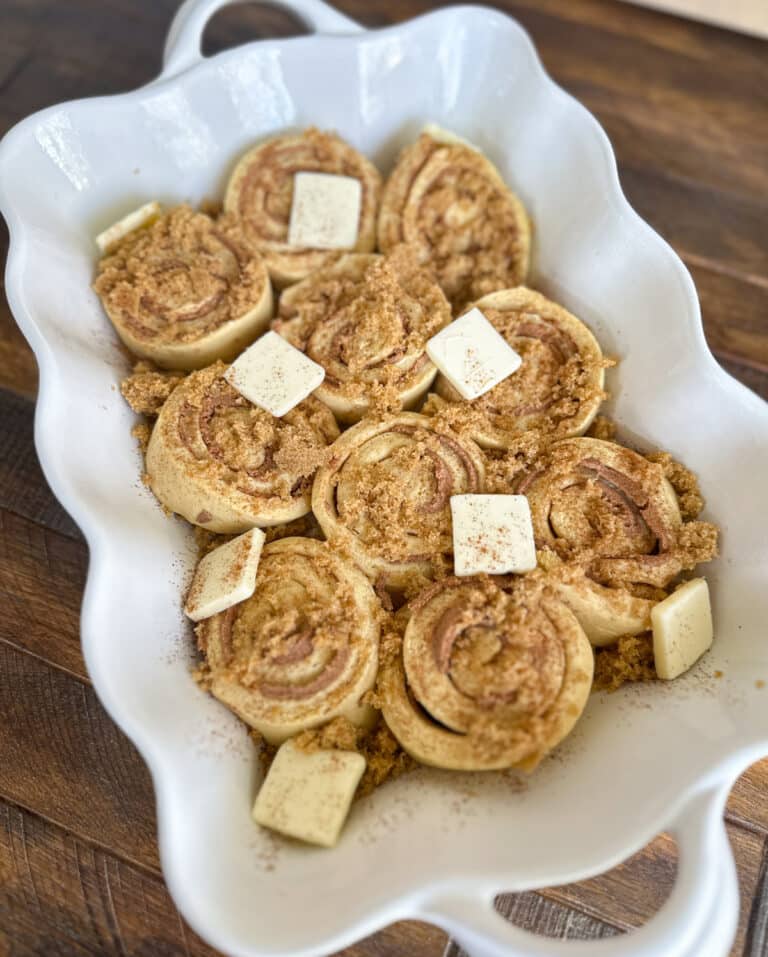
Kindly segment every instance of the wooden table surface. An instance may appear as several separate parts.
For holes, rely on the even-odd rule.
[[[78,640],[78,615],[87,562],[84,540],[46,487],[31,442],[37,367],[3,300],[0,309],[0,867],[0,957],[106,955],[170,957],[213,953],[183,922],[170,900],[159,869],[152,787],[142,760],[99,705],[86,674]],[[764,42],[610,0],[508,0],[498,5],[516,16],[531,33],[551,74],[597,114],[616,147],[624,190],[637,210],[671,242],[691,270],[701,297],[707,338],[720,363],[755,391],[768,398],[768,46]],[[174,0],[4,0],[0,14],[0,132],[31,112],[60,100],[129,90],[155,75]],[[661,906],[675,878],[675,842],[662,835],[630,861],[606,875],[583,883],[504,898],[503,907],[514,921],[553,937],[600,937],[636,928]],[[728,827],[740,874],[742,906],[735,956],[768,954],[768,759],[752,767],[737,784],[727,808]],[[456,952],[442,932],[426,925],[403,922],[344,951],[345,957],[431,957]],[[286,14],[256,5],[231,8],[216,18],[206,36],[212,50],[257,36],[288,35],[298,29]],[[435,6],[427,0],[338,0],[338,6],[370,27],[401,20]]]

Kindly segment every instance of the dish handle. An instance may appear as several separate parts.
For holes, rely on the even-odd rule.
[[[163,68],[158,80],[164,80],[176,75],[199,63],[204,58],[201,49],[202,36],[207,23],[216,12],[224,7],[244,0],[184,0],[173,18],[166,37],[163,55]],[[299,18],[315,32],[330,34],[348,34],[361,32],[365,29],[357,22],[339,12],[321,0],[278,0],[277,5],[284,8]]]
[[[728,789],[719,788],[695,795],[677,817],[672,829],[681,850],[677,878],[669,898],[659,912],[643,927],[630,933],[597,940],[568,941],[539,937],[508,922],[493,908],[494,893],[477,898],[455,893],[431,897],[417,916],[441,927],[449,933],[471,957],[659,957],[726,957],[735,937],[739,910],[739,896],[736,870],[723,818],[723,812]]]

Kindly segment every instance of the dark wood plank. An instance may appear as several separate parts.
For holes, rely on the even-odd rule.
[[[0,801],[0,956],[82,957],[115,953],[123,957],[214,957],[216,953],[185,924],[172,902],[159,875],[137,867],[81,839],[22,808]],[[446,935],[439,930],[426,924],[409,921],[395,924],[380,933],[340,952],[338,957],[389,957],[406,952],[410,957],[439,957],[445,949]]]
[[[706,336],[712,350],[720,357],[752,366],[768,372],[768,281],[763,285],[744,282],[741,278],[699,267],[689,260],[688,265],[699,293]],[[768,236],[768,215],[766,221],[766,233]]]
[[[0,604],[4,611],[0,618],[0,641],[38,656],[42,660],[72,673],[81,680],[85,680],[85,667],[80,647],[79,615],[87,563],[87,551],[84,544],[61,535],[4,510],[0,510]]]
[[[697,181],[672,176],[660,164],[654,167],[633,167],[624,157],[623,147],[619,142],[620,178],[627,198],[640,215],[650,223],[676,250],[683,259],[692,265],[736,276],[765,288],[768,269],[768,242],[766,238],[767,210],[753,199],[713,191]]]
[[[727,360],[721,358],[719,361],[726,370],[745,385],[764,399],[768,401],[768,373],[760,369]]]
[[[757,829],[768,837],[768,757],[754,764],[740,777],[733,790],[728,803],[728,818],[744,826]]]
[[[535,36],[544,61],[553,74],[599,115],[619,150],[620,158],[632,166],[664,169],[668,175],[691,180],[725,194],[736,194],[765,207],[768,194],[768,144],[763,133],[768,107],[768,70],[762,41],[694,22],[676,21],[638,7],[587,0],[565,5],[555,0],[513,0],[499,5],[513,11]]]
[[[137,868],[18,807],[0,801],[0,954],[16,957],[83,957],[110,954],[161,957],[212,957],[215,953],[183,923],[159,876]]]
[[[48,486],[39,463],[33,442],[34,428],[34,402],[0,387],[0,509],[20,515],[50,529],[78,539],[82,537],[76,525],[58,502]]]
[[[744,957],[764,957],[768,952],[768,854],[765,854],[763,862],[762,871],[758,887],[753,903],[752,912],[744,953]]]
[[[154,797],[148,772],[137,752],[107,716],[90,687],[82,681],[0,641],[0,715],[0,799],[25,807],[87,841],[158,874],[159,865],[155,833]]]
[[[4,270],[0,270],[0,388],[10,389],[34,399],[37,391],[37,365],[33,354],[12,316],[5,294]],[[4,263],[7,255],[8,239],[7,229],[4,221],[0,218],[0,260]],[[4,101],[0,95],[0,105]]]
[[[661,835],[640,852],[615,869],[591,880],[545,891],[545,896],[592,915],[627,930],[640,926],[658,911],[668,896],[674,882],[677,866],[677,849],[674,841],[669,835]],[[737,939],[731,952],[734,957],[743,955],[752,911],[752,903],[759,888],[766,849],[766,839],[764,835],[730,823],[728,831],[738,870],[741,895],[741,907]]]
[[[595,918],[581,911],[544,897],[533,892],[501,896],[496,901],[497,908],[511,923],[538,935],[555,939],[582,940],[592,940],[615,936],[622,931],[604,921]],[[453,941],[446,951],[445,957],[467,957],[466,952]]]
[[[332,956],[333,957],[441,957],[445,953],[448,942],[448,936],[436,927],[422,922],[410,921],[403,921],[392,925],[375,934]]]

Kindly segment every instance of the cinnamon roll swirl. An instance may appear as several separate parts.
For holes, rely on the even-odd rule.
[[[148,483],[161,504],[195,524],[220,533],[238,533],[254,526],[272,526],[298,518],[309,511],[312,481],[317,468],[327,458],[327,449],[338,435],[338,428],[329,409],[311,396],[279,419],[251,404],[222,378],[227,366],[222,362],[189,375],[174,390],[162,408],[150,438],[146,459]]]
[[[623,635],[636,634],[650,628],[650,610],[679,573],[715,556],[717,535],[714,526],[698,521],[683,522],[677,496],[661,465],[613,442],[581,437],[556,442],[516,483],[516,491],[528,496],[540,565],[552,570],[558,592],[572,608],[595,645],[608,644]]]
[[[166,212],[145,229],[132,231],[101,259],[93,286],[120,338],[135,355],[149,359],[164,368],[186,370],[201,368],[218,359],[232,359],[265,329],[272,314],[272,290],[266,267],[260,255],[245,246],[241,232],[231,217],[223,216],[218,221],[183,204]]]
[[[333,552],[326,543],[304,538],[286,538],[263,547],[254,594],[245,601],[197,625],[198,642],[209,666],[211,693],[274,745],[295,734],[343,715],[357,725],[371,724],[376,713],[360,699],[374,685],[378,664],[380,606],[370,583],[354,565]]]
[[[412,602],[400,655],[390,655],[382,665],[378,687],[384,718],[403,748],[423,764],[455,770],[489,770],[515,767],[530,770],[570,732],[588,701],[593,673],[593,655],[590,643],[572,612],[539,580],[525,578],[504,589],[495,581],[485,577],[474,579],[449,578],[437,583]]]
[[[429,263],[456,313],[463,310],[467,304],[490,292],[524,283],[528,273],[530,252],[530,223],[522,203],[507,186],[493,164],[478,151],[461,142],[446,142],[424,132],[416,142],[403,150],[384,188],[378,224],[378,246],[384,253],[400,242],[412,243],[419,251],[422,261]]]
[[[374,404],[394,412],[412,406],[426,393],[437,371],[425,352],[426,341],[451,321],[450,307],[435,279],[416,263],[409,247],[397,247],[386,257],[367,254],[348,254],[332,265],[321,269],[282,293],[278,317],[272,327],[326,370],[325,380],[314,394],[329,406],[339,420],[346,423],[358,421]]]
[[[429,577],[449,568],[453,549],[449,501],[452,494],[484,491],[483,455],[472,441],[438,428],[430,418],[407,412],[380,420],[364,419],[345,433],[334,445],[329,462],[318,470],[313,488],[312,508],[327,538],[347,550],[367,576],[383,587],[404,591],[415,575]]]
[[[294,174],[301,172],[319,172],[354,177],[360,181],[362,192],[356,251],[365,252],[374,250],[376,221],[381,189],[381,176],[369,160],[335,134],[310,128],[302,132],[276,136],[250,149],[238,162],[228,182],[225,198],[225,209],[237,217],[247,243],[265,258],[271,278],[279,288],[295,282],[338,258],[338,252],[297,248],[288,244],[287,239],[293,192]]]
[[[553,439],[581,435],[589,428],[604,398],[604,370],[606,363],[596,340],[587,326],[565,309],[536,292],[523,287],[490,293],[474,303],[523,360],[520,368],[485,394],[464,405],[469,433],[477,443],[486,448],[505,449],[512,447],[521,433],[531,429],[546,431]],[[462,398],[444,376],[438,375],[434,390],[442,399],[452,403],[463,403]],[[432,408],[441,406],[440,399],[431,399]]]

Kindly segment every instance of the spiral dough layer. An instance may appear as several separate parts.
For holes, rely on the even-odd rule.
[[[529,429],[544,430],[554,439],[583,434],[592,422],[604,397],[604,361],[599,345],[588,328],[568,311],[533,290],[520,287],[491,293],[474,303],[523,360],[519,369],[485,394],[464,407],[470,434],[484,448],[506,449],[513,445],[517,436]],[[440,397],[453,403],[462,401],[459,394],[443,376],[438,376],[435,390]]]
[[[524,283],[528,272],[530,251],[530,227],[527,213],[519,200],[507,186],[492,163],[476,150],[461,143],[445,143],[424,132],[416,142],[403,150],[384,188],[378,226],[378,246],[384,253],[400,242],[410,243],[420,250],[421,260],[430,264],[455,312],[462,311],[467,304],[490,292]]]
[[[187,370],[201,368],[218,359],[232,359],[265,329],[272,314],[272,290],[266,267],[258,253],[248,249],[233,218],[225,216],[216,221],[183,205],[164,214],[149,227],[132,232],[101,260],[94,288],[121,339],[132,352],[165,368]]]
[[[439,568],[448,568],[453,550],[449,501],[452,494],[484,491],[484,471],[481,451],[472,441],[438,429],[428,417],[407,412],[380,420],[365,419],[350,429],[335,443],[329,463],[318,470],[313,488],[312,508],[327,538],[347,549],[362,570],[377,583],[392,589],[404,589],[415,574],[431,577]]]
[[[661,466],[616,443],[587,438],[574,438],[555,443],[541,460],[516,483],[516,491],[528,496],[540,564],[557,570],[560,594],[568,601],[595,645],[609,643],[624,634],[636,634],[650,627],[650,610],[655,600],[647,596],[668,585],[679,573],[713,557],[716,550],[716,530],[706,522],[683,523],[677,497]]]
[[[292,247],[287,241],[295,174],[301,172],[319,172],[357,178],[361,185],[361,206],[355,251],[369,252],[375,248],[376,219],[381,191],[381,178],[377,169],[360,153],[336,135],[310,128],[300,133],[277,136],[252,148],[238,162],[228,182],[225,198],[225,209],[237,217],[247,243],[264,256],[270,275],[277,286],[281,287],[297,281],[338,258],[338,252]]]
[[[320,542],[303,538],[286,538],[263,547],[254,596],[201,623],[197,629],[198,641],[211,671],[212,693],[274,745],[303,730],[317,726],[341,715],[362,726],[372,722],[375,712],[360,700],[373,685],[378,668],[379,604],[370,583],[358,569]]]
[[[413,253],[408,247],[398,247],[386,257],[362,254],[348,254],[334,264],[319,270],[282,294],[278,318],[272,327],[324,368],[327,376],[314,394],[328,405],[340,421],[357,422],[375,403],[396,412],[415,403],[427,391],[437,371],[424,352],[427,340],[451,321],[450,307],[433,277],[415,263]]]
[[[517,767],[530,770],[570,732],[583,710],[589,695],[593,672],[593,654],[588,640],[571,611],[547,588],[529,579],[519,580],[506,591],[493,579],[454,579],[440,581],[413,602],[402,645],[402,656],[391,656],[383,663],[379,686],[385,720],[405,750],[421,763],[454,770],[487,770]]]
[[[311,396],[281,418],[277,418],[251,404],[224,380],[225,363],[218,363],[188,376],[173,392],[162,408],[150,438],[146,459],[149,485],[162,504],[193,523],[221,533],[241,532],[254,526],[271,526],[295,519],[309,512],[312,481],[316,470],[327,456],[327,449],[338,435],[338,428],[329,409]]]

